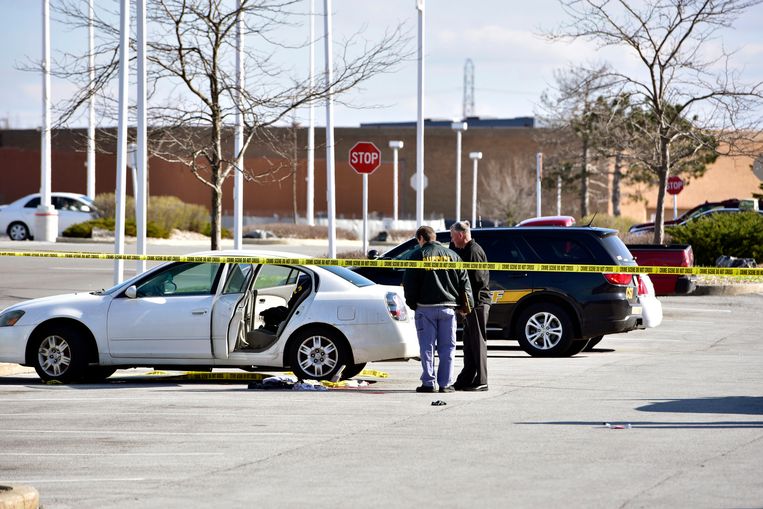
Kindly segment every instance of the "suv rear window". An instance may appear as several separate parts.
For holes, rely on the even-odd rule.
[[[635,265],[636,263],[632,255],[626,246],[616,234],[612,232],[612,234],[603,236],[601,239],[604,246],[607,251],[617,263],[619,265]]]

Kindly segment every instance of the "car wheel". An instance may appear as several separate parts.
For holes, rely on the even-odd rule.
[[[540,357],[558,357],[567,355],[573,343],[572,330],[572,323],[567,312],[555,304],[536,304],[529,307],[522,312],[517,323],[516,335],[521,348],[531,356]]]
[[[341,378],[344,379],[350,379],[356,376],[362,372],[366,365],[366,363],[362,363],[360,364],[356,364],[348,366],[343,370]]]
[[[103,381],[115,373],[117,369],[107,366],[88,366],[85,370],[83,381],[91,383],[98,383]]]
[[[350,357],[349,350],[344,339],[339,333],[326,329],[311,329],[302,332],[294,338],[290,352],[290,365],[297,378],[302,379],[327,380],[332,378],[340,367],[347,364]]]
[[[29,239],[29,230],[25,223],[19,222],[13,222],[8,226],[7,233],[11,240],[17,241],[21,241]]]
[[[55,381],[63,383],[78,381],[85,375],[87,366],[87,352],[84,340],[76,329],[64,326],[44,330],[38,337],[33,350],[33,365],[39,377],[44,381]]]
[[[600,335],[589,339],[588,343],[586,346],[584,351],[588,351],[586,352],[592,351],[594,347],[602,341],[604,335]]]

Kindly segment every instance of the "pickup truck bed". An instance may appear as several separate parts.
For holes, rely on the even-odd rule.
[[[640,266],[661,266],[690,267],[694,265],[694,257],[691,245],[673,244],[669,245],[659,244],[628,244],[628,248]],[[692,293],[696,287],[695,277],[686,275],[669,275],[649,274],[655,288],[655,292],[658,296],[673,295],[683,295]]]

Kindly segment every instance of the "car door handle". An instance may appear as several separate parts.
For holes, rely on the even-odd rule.
[[[195,315],[203,315],[207,313],[209,311],[206,309],[195,309],[197,310],[192,310],[192,314]]]

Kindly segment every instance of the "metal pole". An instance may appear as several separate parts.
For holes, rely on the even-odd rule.
[[[398,229],[398,222],[399,218],[398,213],[399,196],[398,181],[398,151],[404,147],[404,142],[399,140],[392,140],[394,141],[389,141],[388,146],[393,149],[393,178],[392,182],[393,188],[393,228]]]
[[[137,0],[137,137],[136,166],[138,177],[138,185],[134,190],[135,198],[137,245],[137,253],[144,256],[147,252],[147,185],[148,177],[147,154],[147,132],[146,103],[147,99],[146,84],[147,77],[146,66],[146,0]],[[136,269],[138,274],[146,271],[146,260],[137,260]]]
[[[472,202],[472,220],[471,224],[475,227],[477,226],[477,187],[478,165],[478,159],[475,158],[473,161],[473,179]]]
[[[451,122],[451,128],[456,131],[457,138],[456,149],[456,197],[455,220],[460,222],[461,218],[461,172],[462,146],[462,135],[463,131],[467,130],[468,126],[467,122]]]
[[[120,34],[119,69],[118,126],[116,182],[115,254],[124,254],[124,238],[126,173],[127,159],[128,85],[129,67],[129,19],[130,11],[129,0],[120,0]],[[114,284],[122,283],[123,279],[124,260],[119,259],[114,261]]]
[[[560,175],[558,175],[557,178],[557,215],[561,215],[561,206],[562,186],[562,180]]]
[[[307,156],[307,173],[306,220],[307,224],[311,226],[315,224],[314,211],[314,164],[315,152],[314,131],[315,117],[314,104],[311,99],[308,104]],[[314,54],[315,44],[314,21],[315,10],[314,7],[314,0],[309,0],[309,93],[313,93],[315,80],[314,71]]]
[[[417,91],[417,127],[416,140],[417,138],[416,155],[417,159],[416,188],[417,195],[416,204],[416,215],[417,227],[422,226],[424,219],[424,105],[424,52],[425,48],[424,41],[424,35],[425,21],[424,16],[425,0],[416,0],[416,7],[418,11],[418,78],[417,82],[418,86]]]
[[[362,194],[363,206],[362,204],[363,223],[362,246],[362,251],[364,255],[368,252],[368,174],[365,172],[362,176],[362,181],[363,187]]]
[[[674,194],[673,197],[673,209],[674,214],[673,219],[677,219],[678,215],[677,212],[677,194]]]
[[[49,0],[43,0],[42,4],[43,24],[43,74],[42,109],[43,123],[41,133],[41,174],[40,203],[35,213],[35,230],[34,235],[36,239],[48,242],[55,242],[58,234],[58,213],[51,203],[51,142],[50,135],[51,125],[50,102],[50,35],[49,12]]]
[[[536,216],[539,217],[541,216],[541,191],[542,169],[542,161],[543,155],[539,151],[536,155]]]
[[[332,45],[332,0],[324,0],[325,50],[325,65],[326,83],[328,87],[328,92],[326,100],[326,144],[327,190],[328,240],[328,257],[336,258],[336,231],[335,218],[336,214],[335,199],[335,171],[334,148],[333,103],[333,68]]]
[[[236,7],[237,11],[236,34],[236,116],[236,122],[234,138],[234,149],[236,160],[236,166],[234,176],[234,249],[242,249],[243,221],[243,190],[244,152],[243,148],[244,140],[244,131],[242,110],[243,106],[243,88],[245,84],[243,49],[244,44],[243,33],[243,22],[241,10],[241,0],[236,0]]]
[[[94,28],[93,24],[94,10],[93,0],[88,0],[88,7],[88,68],[89,80],[88,89],[89,93],[88,104],[88,120],[87,143],[87,189],[86,193],[91,199],[95,199],[95,182],[96,178],[95,171],[95,109],[94,86],[95,75],[94,64]]]

